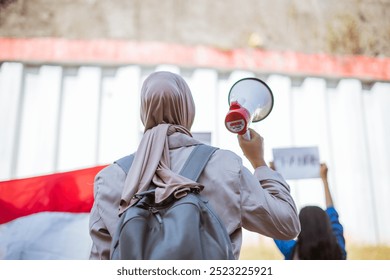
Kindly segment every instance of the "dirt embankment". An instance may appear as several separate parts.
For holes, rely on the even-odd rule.
[[[390,0],[312,0],[308,1],[290,0],[269,1],[265,0],[229,0],[219,1],[199,0],[195,1],[177,0],[143,0],[121,1],[99,0],[59,0],[55,1],[39,0],[0,0],[0,37],[58,37],[84,39],[99,38],[171,42],[185,44],[200,44],[225,49],[245,47],[253,47],[276,50],[288,50],[311,53],[349,54],[375,56],[390,56]]]

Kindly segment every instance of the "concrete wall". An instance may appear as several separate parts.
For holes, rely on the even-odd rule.
[[[206,45],[223,49],[229,49],[250,46],[273,50],[286,50],[310,53],[359,54],[371,56],[390,56],[390,0],[346,0],[342,1],[336,0],[280,0],[276,1],[260,0],[194,0],[124,0],[120,1],[102,0],[64,0],[58,1],[36,0],[9,0],[0,5],[0,37],[56,37],[78,39],[107,38],[140,41],[149,41],[170,42],[191,45]]]

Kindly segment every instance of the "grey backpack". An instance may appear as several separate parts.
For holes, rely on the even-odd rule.
[[[177,199],[173,195],[157,205],[154,201],[154,192],[155,186],[151,185],[147,191],[137,194],[138,202],[126,210],[121,216],[116,233],[111,243],[111,259],[158,260],[193,260],[212,259],[216,260],[229,259],[234,259],[230,238],[224,226],[205,198],[195,191],[189,191],[186,196]],[[200,175],[216,148],[206,145],[196,145],[179,174],[197,182]],[[132,154],[115,162],[127,173],[131,165],[133,158]]]

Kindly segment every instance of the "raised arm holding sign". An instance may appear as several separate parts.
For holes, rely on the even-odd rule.
[[[329,260],[346,259],[347,255],[345,247],[345,241],[343,233],[343,227],[339,221],[339,216],[334,206],[332,197],[330,192],[327,175],[328,175],[328,168],[326,164],[322,162],[319,169],[320,176],[323,183],[326,207],[325,211],[319,207],[314,205],[306,206],[301,209],[299,215],[301,226],[301,231],[296,240],[274,240],[278,248],[286,259],[323,260],[331,259]],[[269,162],[270,168],[275,169],[274,162]]]

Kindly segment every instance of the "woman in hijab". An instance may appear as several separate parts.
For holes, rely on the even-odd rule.
[[[197,182],[192,181],[178,174],[193,148],[202,143],[192,137],[190,130],[195,117],[195,107],[191,92],[185,80],[177,74],[163,71],[153,73],[144,81],[141,91],[141,119],[145,129],[143,137],[136,152],[133,163],[127,175],[116,163],[109,165],[96,175],[94,187],[95,200],[90,217],[90,232],[93,242],[90,259],[109,259],[111,240],[115,233],[120,214],[134,203],[133,198],[134,194],[146,190],[152,181],[157,187],[155,197],[157,203],[171,194],[171,186],[203,186],[202,195],[206,197],[224,224],[230,236],[235,258],[239,258],[242,240],[242,228],[277,239],[292,239],[301,231],[295,204],[290,194],[290,188],[280,174],[268,168],[264,160],[263,138],[251,129],[251,140],[246,140],[238,136],[239,145],[255,170],[253,175],[242,163],[242,159],[231,151],[219,149],[213,154]]]

